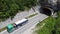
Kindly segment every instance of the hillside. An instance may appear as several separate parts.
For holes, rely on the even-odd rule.
[[[26,10],[27,10],[33,6],[35,6],[37,2],[37,0],[17,0],[19,1],[15,0],[0,0],[0,21],[6,19],[10,17],[13,18],[14,17],[16,13],[20,11],[20,12]]]

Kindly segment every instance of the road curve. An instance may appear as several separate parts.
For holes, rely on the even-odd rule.
[[[39,21],[41,21],[48,17],[49,16],[47,16],[43,14],[39,14],[33,17],[28,19],[29,20],[28,23],[16,30],[11,33],[9,33],[6,31],[3,33],[1,34],[21,34],[25,31],[31,27],[35,24],[39,23]]]

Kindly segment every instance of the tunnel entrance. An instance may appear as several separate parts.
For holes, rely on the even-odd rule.
[[[46,8],[42,8],[42,13],[47,15],[50,16],[52,12],[51,11],[50,9]]]

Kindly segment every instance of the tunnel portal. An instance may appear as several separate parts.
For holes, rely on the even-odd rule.
[[[50,16],[51,14],[51,10],[47,9],[48,8],[43,8],[42,11],[42,13],[47,15]]]
[[[42,8],[42,11],[41,12],[46,15],[51,16],[52,15],[54,11],[48,8]]]

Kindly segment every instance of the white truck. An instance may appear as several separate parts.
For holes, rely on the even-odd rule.
[[[10,24],[7,26],[7,31],[10,33],[17,29],[18,29],[18,25],[20,27],[27,23],[28,21],[28,19],[24,19],[20,20],[15,22],[16,23]]]

